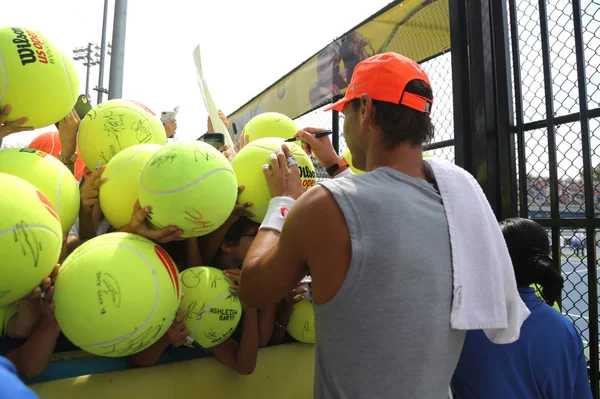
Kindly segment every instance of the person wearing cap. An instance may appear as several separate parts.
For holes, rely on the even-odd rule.
[[[368,173],[339,179],[351,172],[346,161],[335,153],[328,138],[318,139],[313,136],[319,129],[307,128],[297,134],[306,150],[314,155],[334,178],[320,183],[304,194],[295,162],[288,148],[283,146],[263,169],[272,197],[266,216],[245,260],[238,292],[241,300],[257,308],[285,297],[308,271],[312,277],[312,297],[315,305],[316,335],[314,398],[447,398],[449,384],[463,345],[465,332],[450,328],[453,291],[453,266],[448,224],[441,195],[423,160],[422,145],[432,139],[434,130],[430,117],[433,100],[432,89],[427,75],[417,63],[396,53],[384,53],[368,58],[357,64],[344,98],[328,108],[345,113],[344,136],[351,150],[355,167]]]

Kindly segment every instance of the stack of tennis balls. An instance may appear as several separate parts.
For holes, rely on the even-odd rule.
[[[80,193],[77,181],[67,167],[54,157],[42,151],[28,148],[11,148],[0,151],[0,172],[11,174],[21,178],[34,185],[50,202],[58,214],[61,224],[63,233],[67,233],[75,222],[80,209]]]
[[[0,203],[0,257],[2,261],[2,278],[0,278],[0,306],[5,306],[25,297],[51,273],[60,255],[62,247],[62,236],[61,225],[56,212],[46,197],[30,183],[18,177],[0,172],[0,185],[3,191],[3,197]]]
[[[287,327],[287,332],[295,339],[300,342],[307,343],[315,343],[315,327],[314,310],[312,301],[307,299],[303,299],[294,305]]]
[[[100,188],[99,193],[100,206],[105,217],[116,230],[126,225],[130,222],[134,205],[138,198],[138,191],[140,178],[144,167],[151,156],[163,147],[157,144],[138,144],[122,151],[110,160],[102,175],[106,180]]]
[[[285,115],[274,112],[267,112],[258,115],[251,119],[245,126],[242,134],[245,134],[248,138],[248,143],[258,139],[275,137],[285,139],[292,138],[299,130],[299,129],[292,119]]]
[[[244,146],[236,156],[232,162],[233,169],[237,177],[239,185],[243,185],[246,189],[240,194],[239,203],[253,202],[253,206],[247,209],[254,213],[252,220],[258,223],[262,222],[266,214],[271,198],[263,171],[262,166],[269,163],[270,155],[284,144],[284,139],[280,138],[263,138],[254,141]],[[308,189],[316,184],[316,174],[314,166],[311,159],[301,147],[293,143],[285,143],[295,157],[299,170],[303,188]]]
[[[231,291],[230,286],[233,282],[225,276],[221,270],[210,267],[194,267],[185,270],[181,275],[182,289],[184,296],[181,302],[182,310],[186,313],[185,324],[191,338],[205,348],[210,348],[223,342],[233,334],[241,318],[242,312],[241,302],[236,294]]]
[[[29,118],[25,125],[35,128],[41,128],[51,125],[64,118],[71,110],[77,101],[79,86],[77,74],[69,57],[57,48],[42,34],[34,30],[25,28],[8,27],[0,29],[0,53],[3,57],[0,65],[0,100],[0,109],[8,104],[12,107],[8,122],[14,121],[24,117]]]
[[[174,225],[184,231],[181,237],[196,237],[206,235],[219,228],[230,217],[236,202],[238,185],[231,165],[225,156],[211,145],[198,141],[183,141],[166,145],[151,156],[142,171],[138,195],[141,207],[150,206],[151,210],[149,217],[151,224],[158,229]]]
[[[119,152],[129,147],[139,144],[157,144],[162,145],[166,144],[166,133],[160,119],[147,108],[136,102],[119,99],[115,99],[100,104],[88,112],[81,122],[78,132],[78,144],[81,156],[87,167],[91,170],[95,170],[109,162]]]
[[[117,357],[132,355],[149,347],[165,334],[174,320],[180,301],[180,283],[176,266],[164,249],[149,240],[137,235],[125,233],[112,233],[99,236],[86,242],[76,249],[63,263],[57,276],[53,298],[57,322],[68,339],[83,350],[100,356]]]

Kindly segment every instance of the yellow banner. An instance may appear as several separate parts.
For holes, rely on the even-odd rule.
[[[331,101],[336,96],[345,92],[355,67],[362,60],[376,54],[391,51],[402,54],[419,62],[429,59],[450,49],[450,34],[448,0],[405,0],[368,20],[357,28],[338,39],[230,115],[228,119],[236,125],[238,132],[241,132],[246,123],[255,116],[264,112],[278,112],[293,118],[300,116]]]

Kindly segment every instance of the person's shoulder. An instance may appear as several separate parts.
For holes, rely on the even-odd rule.
[[[550,331],[554,331],[559,334],[567,335],[580,340],[581,337],[577,329],[570,318],[546,303],[542,303],[532,314],[536,318],[543,318],[549,323],[551,323],[553,327]]]
[[[16,370],[13,364],[7,359],[0,356],[0,385],[3,389],[0,389],[0,399],[31,399],[39,397],[19,379],[16,373]]]

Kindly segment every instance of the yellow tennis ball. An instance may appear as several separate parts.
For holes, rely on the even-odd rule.
[[[26,148],[11,148],[0,151],[0,172],[11,174],[21,178],[34,185],[50,202],[58,214],[61,224],[63,233],[67,233],[74,224],[80,209],[80,193],[77,181],[67,167],[54,157],[42,151]]]
[[[230,216],[236,203],[237,193],[237,181],[231,165],[225,156],[211,145],[197,141],[183,141],[166,145],[150,157],[143,170],[138,191],[139,200],[142,207],[151,206],[150,222],[157,228],[163,228],[172,225],[184,230],[182,237],[194,237],[206,235],[219,228]]]
[[[233,334],[241,318],[242,312],[241,302],[237,296],[230,288],[232,281],[225,276],[221,270],[211,267],[192,267],[181,273],[181,283],[184,296],[181,302],[182,310],[186,313],[185,324],[190,336],[204,348],[210,348],[223,342]]]
[[[106,164],[117,154],[126,148],[139,144],[166,144],[166,132],[159,118],[151,110],[136,102],[119,99],[115,99],[103,103],[90,110],[82,120],[78,130],[78,144],[81,155],[87,167],[91,170],[95,170],[101,166]]]
[[[314,310],[312,302],[306,299],[304,299],[294,305],[287,327],[287,331],[295,340],[305,343],[315,343],[315,329]]]
[[[4,190],[0,204],[0,253],[2,276],[0,280],[0,306],[7,305],[26,296],[51,273],[57,262],[62,248],[62,233],[59,219],[54,209],[46,197],[30,183],[18,177],[4,173],[0,173],[0,187]]]
[[[266,138],[257,140],[245,146],[240,151],[233,160],[232,165],[237,177],[239,185],[245,187],[239,198],[240,203],[252,202],[253,206],[247,209],[256,215],[250,219],[260,224],[263,221],[271,198],[262,167],[266,164],[269,164],[270,155],[284,144],[284,140],[279,138]],[[293,143],[285,143],[293,154],[298,164],[303,188],[308,189],[315,185],[316,181],[316,174],[314,166],[310,158],[301,147]]]
[[[29,118],[25,125],[39,128],[51,125],[62,119],[70,112],[77,100],[79,89],[79,83],[77,74],[69,57],[65,55],[53,45],[39,32],[25,28],[0,28],[0,109],[8,104],[12,107],[9,117],[9,122],[25,117]]]
[[[157,151],[164,147],[157,144],[139,144],[123,150],[119,153],[108,162],[107,166],[102,175],[106,180],[100,188],[99,193],[100,206],[104,215],[113,227],[118,229],[128,224],[131,220],[134,205],[138,198],[138,190],[141,173],[148,159]]]
[[[264,138],[276,137],[284,139],[292,138],[299,130],[299,129],[292,119],[282,114],[274,112],[267,112],[258,115],[251,119],[244,127],[243,133],[247,135],[249,142]]]
[[[87,352],[102,356],[114,357],[127,356],[141,351],[152,345],[166,333],[173,321],[180,302],[180,291],[178,271],[174,263],[164,249],[149,240],[135,234],[123,233],[112,233],[99,236],[82,244],[64,261],[57,276],[53,298],[56,319],[64,334],[71,342]]]
[[[350,151],[349,147],[346,147],[343,152],[342,155],[348,162],[350,166],[350,169],[356,174],[361,174],[365,172],[355,168],[352,163],[352,155]]]

